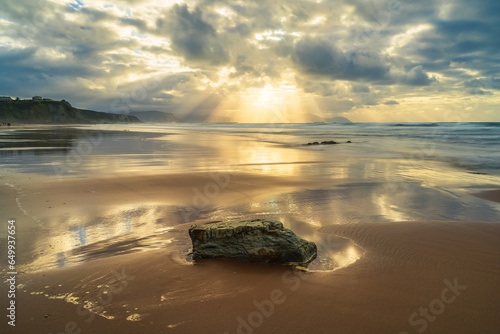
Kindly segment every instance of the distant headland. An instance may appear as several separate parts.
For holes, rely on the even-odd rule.
[[[178,118],[173,113],[153,110],[143,111],[131,111],[127,114],[120,114],[81,109],[73,107],[68,101],[64,100],[59,101],[39,96],[34,96],[30,99],[13,98],[8,96],[0,96],[0,125],[17,124],[87,124],[110,123],[181,123],[185,122],[190,123],[237,123],[229,119],[221,118],[216,120],[212,119],[208,121],[209,115],[189,116],[185,118]],[[322,118],[312,115],[316,123],[351,123],[350,120],[344,117],[338,117]]]
[[[108,123],[141,123],[142,121],[135,116],[94,111],[75,108],[68,102],[64,100],[57,101],[39,96],[35,96],[31,99],[15,99],[5,96],[0,96],[0,123],[4,124],[13,123],[36,124],[85,124]]]

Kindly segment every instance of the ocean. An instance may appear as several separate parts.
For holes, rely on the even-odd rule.
[[[500,123],[488,123],[358,123],[344,124],[330,123],[280,124],[214,124],[180,125],[184,129],[228,133],[238,133],[286,145],[299,145],[307,142],[335,140],[341,143],[349,140],[353,142],[364,144],[363,149],[357,152],[366,156],[372,154],[382,157],[396,157],[410,160],[423,159],[446,162],[465,169],[471,172],[499,174],[500,170]]]
[[[186,124],[109,125],[58,127],[3,129],[0,133],[0,168],[15,168],[19,171],[32,171],[52,174],[53,168],[44,169],[43,165],[72,163],[76,165],[75,160],[87,160],[84,156],[96,158],[103,155],[107,158],[124,158],[123,149],[130,156],[143,160],[145,168],[162,165],[168,170],[175,170],[176,153],[185,154],[180,146],[190,152],[197,151],[190,166],[195,170],[199,170],[195,159],[214,159],[210,149],[205,150],[207,143],[202,140],[203,135],[216,134],[243,138],[281,145],[295,150],[310,149],[340,153],[345,157],[369,157],[385,159],[402,159],[410,163],[429,161],[441,162],[470,173],[500,175],[500,123],[362,123],[340,124],[331,123],[281,124],[253,124],[219,123]],[[302,147],[303,144],[333,140],[343,144],[349,140],[353,144],[348,149],[345,145],[335,146]],[[85,166],[79,166],[70,173],[84,172]],[[157,157],[163,156],[168,158],[162,161],[148,159],[152,156]],[[182,135],[190,138],[183,142],[173,138]],[[150,141],[151,145],[144,145],[143,141]]]

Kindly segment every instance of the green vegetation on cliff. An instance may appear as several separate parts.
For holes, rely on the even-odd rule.
[[[41,124],[82,124],[105,123],[140,123],[141,121],[133,116],[85,110],[72,107],[70,103],[66,101],[21,100],[19,101],[0,101],[0,122],[22,123]]]

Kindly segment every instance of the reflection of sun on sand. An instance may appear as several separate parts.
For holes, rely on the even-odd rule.
[[[500,225],[490,223],[445,222],[402,222],[404,223],[339,225],[324,227],[319,231],[328,234],[333,233],[350,238],[366,250],[365,255],[352,265],[333,272],[295,272],[286,267],[225,261],[204,261],[188,266],[179,266],[161,250],[117,256],[89,262],[80,266],[48,271],[43,274],[25,275],[23,279],[28,291],[43,291],[56,295],[70,293],[82,299],[96,296],[100,285],[110,279],[112,269],[119,269],[131,277],[123,291],[112,295],[112,302],[105,305],[102,311],[109,317],[114,317],[112,324],[101,316],[86,324],[75,312],[77,306],[38,295],[20,294],[18,302],[34,320],[23,324],[23,330],[53,331],[54,322],[43,321],[43,314],[48,313],[81,322],[81,328],[94,333],[104,333],[108,325],[124,333],[137,333],[144,324],[151,324],[157,328],[167,328],[173,333],[188,333],[199,332],[200,328],[209,333],[236,333],[242,323],[262,333],[293,332],[331,332],[331,328],[340,333],[357,333],[416,332],[426,326],[428,333],[495,333],[500,325],[497,315],[500,303],[496,297],[500,292],[498,283],[500,250],[498,243],[500,236]],[[446,282],[459,285],[460,290],[452,301],[436,309]],[[446,292],[446,300],[451,300],[451,290]],[[428,318],[418,312],[427,309]],[[478,321],[479,313],[484,321]]]

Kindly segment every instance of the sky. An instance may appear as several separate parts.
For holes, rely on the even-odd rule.
[[[231,1],[195,0],[191,1],[153,0],[3,0],[0,9],[0,95],[27,98],[37,95],[58,100],[65,99],[78,108],[120,113],[144,110],[161,110],[191,121],[238,122],[306,122],[327,121],[339,116],[358,122],[455,122],[500,121],[500,0],[281,0]]]

